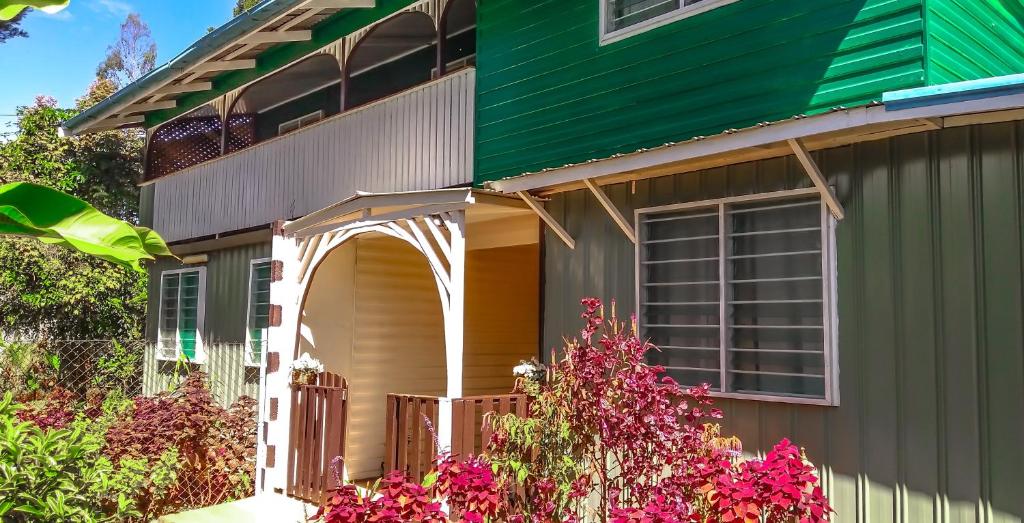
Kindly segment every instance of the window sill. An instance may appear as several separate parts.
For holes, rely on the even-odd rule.
[[[716,8],[734,3],[740,0],[706,0],[704,2],[681,8],[627,27],[606,33],[602,27],[600,36],[599,45],[604,46],[679,20],[698,15]],[[604,25],[606,18],[605,0],[598,0],[602,2],[600,23]]]
[[[809,398],[778,396],[766,394],[740,393],[719,392],[711,391],[710,396],[717,399],[743,400],[763,402],[818,406],[833,407],[839,407],[838,399],[833,401],[825,398]]]

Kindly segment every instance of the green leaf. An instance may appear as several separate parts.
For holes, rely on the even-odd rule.
[[[46,243],[65,246],[116,264],[142,271],[141,259],[153,260],[156,255],[171,255],[167,245],[158,234],[148,229],[134,226],[106,215],[85,202],[73,196],[51,188],[27,182],[17,182],[0,186],[0,234],[35,237]]]
[[[11,20],[28,7],[36,8],[48,13],[54,13],[59,11],[68,6],[70,0],[0,0],[0,20]]]
[[[429,488],[433,486],[436,482],[438,478],[438,471],[433,471],[426,475],[423,480],[421,485],[425,488]]]

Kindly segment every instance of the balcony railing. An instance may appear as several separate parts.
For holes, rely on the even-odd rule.
[[[475,69],[469,68],[361,107],[337,115],[313,125],[153,181],[153,227],[170,242],[253,228],[281,219],[297,218],[362,191],[375,192],[426,190],[471,183],[472,173]]]

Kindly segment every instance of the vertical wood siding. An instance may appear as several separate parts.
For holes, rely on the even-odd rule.
[[[377,192],[434,189],[472,182],[472,161],[475,70],[470,68],[405,92],[217,160],[198,165],[154,182],[153,226],[168,242],[244,229],[307,214],[361,191]]]
[[[927,8],[928,79],[931,84],[969,80],[1024,72],[1024,6],[1017,0],[926,0]]]
[[[824,471],[823,480],[841,521],[965,521],[1020,522],[1024,514],[1024,266],[1024,122],[946,129],[818,152],[820,167],[837,187],[848,216],[837,228],[838,258],[840,407],[821,407],[750,401],[726,401],[727,429],[740,435],[748,451],[765,450],[782,437],[792,437]],[[545,345],[558,347],[561,336],[579,329],[578,298],[589,295],[619,299],[620,310],[634,310],[634,249],[589,193],[577,191],[556,196],[547,207],[578,241],[574,252],[547,232],[545,266]],[[810,185],[794,158],[782,158],[660,178],[607,187],[610,198],[629,216],[634,208]]]
[[[743,0],[605,45],[599,45],[599,0],[539,0],[526,5],[520,0],[487,0],[479,3],[478,44],[477,182],[585,160],[788,117],[825,111],[838,105],[850,106],[877,100],[884,91],[924,85],[923,0]]]

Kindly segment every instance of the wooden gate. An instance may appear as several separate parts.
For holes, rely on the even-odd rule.
[[[288,495],[311,503],[320,504],[325,500],[327,492],[338,486],[341,462],[335,472],[331,464],[344,453],[347,415],[347,381],[339,375],[325,372],[320,374],[315,385],[295,386],[292,393],[289,460],[288,467]]]

